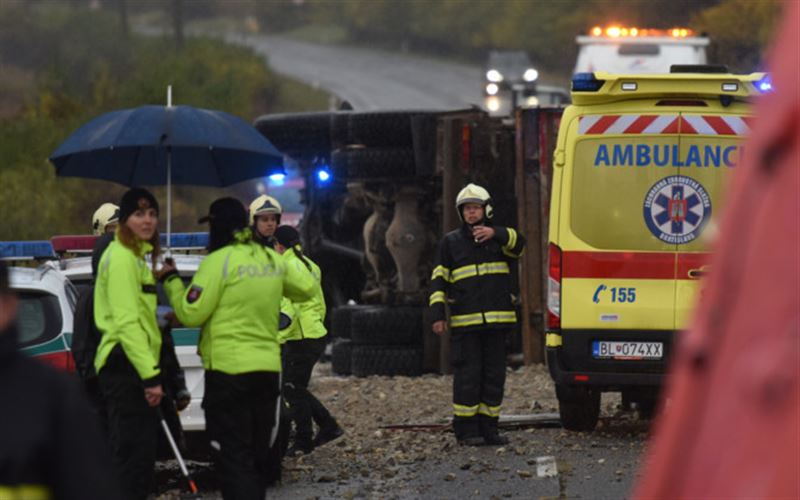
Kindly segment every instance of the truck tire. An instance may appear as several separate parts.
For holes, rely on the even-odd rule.
[[[271,142],[280,152],[296,158],[302,158],[318,156],[329,157],[331,146],[330,130],[331,126],[331,112],[311,112],[309,113],[300,113],[265,115],[256,119],[254,123],[255,128]]]
[[[594,430],[599,419],[600,407],[600,398],[601,394],[599,390],[582,386],[571,386],[556,384],[556,393],[559,403],[559,409],[562,426],[566,429],[571,431],[590,432]]]
[[[345,339],[351,339],[351,330],[352,318],[354,314],[360,311],[375,308],[375,306],[365,305],[345,305],[334,308],[331,314],[331,333],[333,337]]]
[[[414,347],[354,345],[352,351],[352,371],[355,376],[362,377],[373,375],[394,376],[418,376],[422,374],[422,349]]]
[[[331,164],[335,175],[344,176],[349,179],[407,178],[415,176],[416,172],[413,149],[349,149],[336,151],[332,155]]]
[[[354,313],[351,320],[351,332],[353,343],[357,345],[386,346],[411,345],[417,346],[421,344],[422,334],[422,317],[423,309],[419,307],[407,307],[376,307]]]
[[[364,112],[351,114],[349,121],[349,144],[356,144],[365,146],[369,148],[375,147],[380,148],[413,148],[412,121],[414,117],[422,115],[430,115],[434,113],[422,111],[383,111],[381,112]]]
[[[341,375],[352,375],[352,345],[351,341],[344,339],[335,339],[332,348],[332,370],[334,374]]]

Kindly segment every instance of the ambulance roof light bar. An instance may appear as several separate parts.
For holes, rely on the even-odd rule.
[[[695,35],[691,29],[678,27],[665,30],[661,29],[642,28],[634,27],[624,27],[616,25],[612,25],[604,28],[600,26],[593,27],[590,31],[590,35],[594,37],[619,38],[640,37],[662,37],[685,38]]]
[[[204,249],[208,247],[209,240],[208,233],[199,233],[175,233],[171,234],[170,243],[169,247],[175,250]],[[166,244],[166,235],[161,233],[161,244],[165,246]]]
[[[49,259],[55,259],[56,255],[50,242],[45,240],[39,240],[37,241],[18,241],[0,242],[0,259],[5,260],[26,260]]]
[[[60,254],[67,253],[91,253],[94,247],[95,242],[98,237],[93,235],[62,235],[52,237],[50,241],[56,253]]]

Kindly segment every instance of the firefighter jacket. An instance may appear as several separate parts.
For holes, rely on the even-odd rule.
[[[321,271],[318,265],[306,256],[302,258],[309,264],[310,270],[306,265],[297,255],[292,248],[283,253],[287,266],[294,266],[298,272],[309,275],[316,284],[312,299],[301,302],[291,302],[294,312],[288,307],[282,307],[282,312],[293,318],[289,328],[281,331],[281,343],[292,340],[313,339],[324,337],[327,333],[324,323],[326,312],[326,306],[321,284]]]
[[[164,286],[179,321],[189,327],[202,326],[199,344],[199,351],[205,369],[233,375],[257,371],[281,372],[280,348],[278,340],[280,305],[282,296],[298,302],[306,301],[313,297],[317,284],[309,274],[300,272],[294,265],[288,265],[280,254],[251,240],[248,229],[237,234],[237,240],[211,253],[202,261],[187,290],[177,276],[169,277]]]
[[[13,328],[0,333],[0,400],[4,401],[0,415],[0,499],[67,499],[106,500],[120,497],[113,483],[109,456],[103,444],[98,425],[82,388],[78,384],[76,378],[58,372],[38,361],[18,352],[16,332]]]
[[[475,242],[469,225],[464,224],[460,228],[449,233],[441,240],[431,278],[429,303],[431,308],[431,318],[433,322],[446,319],[446,304],[450,309],[449,327],[454,332],[507,326],[516,323],[516,316],[511,296],[511,262],[519,257],[524,249],[525,239],[512,228],[495,226],[495,237],[481,243]]]
[[[103,253],[100,261],[94,295],[94,317],[97,327],[102,334],[95,358],[95,371],[99,374],[114,346],[120,345],[128,359],[147,386],[158,385],[159,381],[159,361],[162,339],[156,316],[157,303],[156,282],[152,272],[144,258],[145,254],[152,251],[152,246],[146,242],[141,242],[138,254],[115,239]]]

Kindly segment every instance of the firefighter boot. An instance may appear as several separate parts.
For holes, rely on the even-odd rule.
[[[453,428],[458,444],[464,446],[478,446],[483,444],[483,439],[480,435],[478,425],[477,417],[464,417],[456,416],[453,420]]]
[[[501,446],[509,443],[509,439],[506,437],[499,434],[498,429],[498,417],[489,417],[485,415],[479,415],[480,432],[484,444],[488,446]]]

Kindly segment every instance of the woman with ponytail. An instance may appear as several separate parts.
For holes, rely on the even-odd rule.
[[[315,447],[320,446],[341,436],[344,432],[325,407],[308,389],[309,383],[313,368],[325,349],[327,331],[324,325],[326,307],[321,285],[321,272],[319,266],[303,254],[299,234],[294,227],[285,225],[277,228],[275,232],[275,249],[284,256],[287,265],[313,278],[316,284],[314,295],[309,301],[292,301],[295,319],[289,328],[281,331],[283,371],[283,392],[291,411],[291,416],[296,428],[294,445],[288,451],[288,455],[309,454]],[[313,436],[312,420],[316,422],[319,428],[317,435]]]

